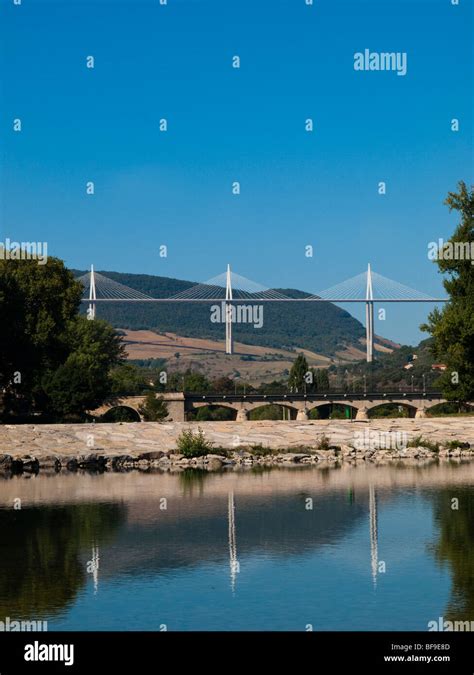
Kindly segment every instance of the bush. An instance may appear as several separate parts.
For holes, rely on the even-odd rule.
[[[470,449],[470,443],[456,440],[451,440],[449,441],[448,441],[444,444],[446,448],[450,450],[457,449]]]
[[[177,439],[177,448],[179,452],[188,458],[198,457],[203,456],[212,451],[212,442],[205,440],[204,433],[200,427],[195,434],[191,429],[183,431]]]
[[[264,446],[260,444],[258,444],[250,446],[250,451],[253,456],[258,457],[267,456],[273,454],[274,454],[275,451],[268,447]]]
[[[438,443],[432,442],[424,438],[420,435],[410,440],[407,444],[407,448],[413,448],[422,447],[427,449],[433,452],[438,453],[440,450],[440,444]]]
[[[318,440],[317,446],[316,446],[318,450],[330,450],[331,446],[329,437],[327,437],[324,433]]]

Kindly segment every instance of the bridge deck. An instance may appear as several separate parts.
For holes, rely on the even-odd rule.
[[[191,402],[204,401],[220,401],[225,400],[229,402],[256,402],[261,401],[266,402],[281,401],[286,399],[296,401],[317,401],[328,400],[332,401],[371,400],[397,399],[418,400],[422,398],[433,400],[437,400],[444,399],[443,393],[436,391],[412,391],[408,392],[392,391],[387,392],[359,392],[355,393],[343,392],[300,393],[258,394],[251,393],[247,394],[224,394],[192,393],[184,392],[185,399]]]

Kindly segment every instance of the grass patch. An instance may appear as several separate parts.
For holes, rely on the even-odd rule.
[[[471,446],[469,442],[465,442],[456,440],[449,440],[444,443],[444,445],[447,449],[451,450],[458,449],[465,449],[469,450]]]
[[[420,435],[410,440],[407,444],[407,448],[413,448],[422,447],[439,454],[440,448],[440,444],[436,442],[432,442],[424,438]]]
[[[277,453],[278,452],[268,447],[264,446],[260,444],[256,444],[251,446],[250,445],[249,452],[256,457],[260,457],[272,455]]]

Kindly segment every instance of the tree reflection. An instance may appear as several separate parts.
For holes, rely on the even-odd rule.
[[[93,542],[104,543],[111,539],[118,526],[123,522],[125,511],[123,506],[112,504],[80,504],[60,507],[49,506],[0,511],[0,527],[3,534],[3,540],[0,552],[0,621],[4,617],[41,619],[54,616],[71,603],[86,579],[85,563],[80,558],[81,554],[88,553]]]
[[[439,491],[434,497],[434,511],[435,521],[439,529],[439,539],[434,549],[436,559],[444,565],[449,565],[451,569],[452,581],[452,595],[445,614],[444,618],[451,621],[459,621],[474,620],[474,490],[469,487],[457,487],[447,490]]]

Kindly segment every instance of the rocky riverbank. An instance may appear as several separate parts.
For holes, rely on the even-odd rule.
[[[114,471],[141,470],[180,471],[190,467],[208,470],[239,469],[255,466],[290,466],[319,464],[432,460],[438,458],[474,458],[474,417],[457,417],[451,418],[373,420],[369,422],[354,422],[343,420],[332,420],[300,422],[269,421],[249,422],[212,422],[200,424],[206,438],[212,445],[212,450],[202,457],[188,457],[176,451],[178,437],[186,429],[197,430],[197,425],[188,423],[168,423],[61,425],[4,425],[0,427],[0,470],[9,474],[87,470],[94,471]]]
[[[388,462],[408,460],[427,460],[457,458],[474,459],[474,449],[462,447],[443,448],[434,451],[422,446],[405,448],[400,450],[383,449],[359,450],[349,446],[343,446],[316,451],[287,452],[271,451],[263,455],[252,449],[240,448],[231,452],[218,452],[191,458],[182,454],[153,451],[136,455],[126,455],[109,456],[93,453],[75,456],[57,454],[35,457],[31,455],[13,456],[6,454],[0,455],[0,472],[9,474],[70,471],[120,471],[139,470],[180,471],[190,468],[212,471],[224,469],[243,469],[256,466],[273,467],[289,467],[297,465],[374,462]]]

